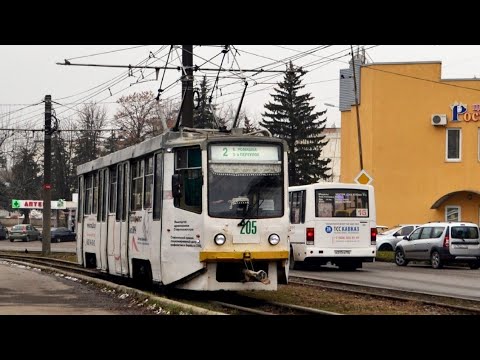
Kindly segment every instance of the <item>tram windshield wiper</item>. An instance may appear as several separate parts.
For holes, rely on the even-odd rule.
[[[238,226],[243,226],[245,225],[245,221],[251,214],[254,210],[255,209],[260,207],[260,206],[264,201],[264,199],[262,199],[258,198],[256,202],[252,205],[252,207],[247,208],[247,210],[244,215],[242,219],[238,224]],[[250,220],[249,218],[248,220]]]

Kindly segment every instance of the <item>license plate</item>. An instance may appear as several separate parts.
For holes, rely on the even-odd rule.
[[[334,253],[337,254],[350,254],[351,250],[334,250]]]
[[[468,249],[468,246],[466,245],[454,245],[454,248],[459,249]]]

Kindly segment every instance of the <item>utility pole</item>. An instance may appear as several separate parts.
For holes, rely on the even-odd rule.
[[[52,110],[51,95],[45,95],[45,124],[44,147],[44,171],[43,194],[43,218],[42,241],[42,255],[45,256],[50,254],[51,248],[51,233],[50,229],[51,225],[51,152],[51,132],[52,134],[51,124]]]
[[[182,126],[187,127],[193,127],[193,45],[182,45],[182,62],[185,69],[185,73],[182,80],[182,94],[185,94],[185,97],[182,114]]]
[[[357,127],[358,140],[359,148],[360,172],[361,171],[363,170],[363,161],[362,148],[361,135],[360,122],[358,106],[358,100],[357,85],[356,80],[355,61],[353,49],[353,46],[351,45],[352,64],[353,76],[354,87],[355,97],[355,107],[356,109]]]

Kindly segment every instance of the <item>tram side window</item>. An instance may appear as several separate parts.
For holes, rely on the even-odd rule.
[[[143,164],[142,160],[137,160],[132,162],[131,167],[131,177],[132,181],[131,183],[132,187],[131,196],[131,211],[137,211],[142,209],[142,199],[143,187],[142,189],[143,181]]]
[[[77,218],[77,222],[80,223],[82,222],[83,214],[83,189],[84,191],[82,184],[82,178],[81,175],[78,179],[78,190],[79,188],[78,195],[78,207]]]
[[[102,196],[101,203],[102,213],[101,217],[102,221],[106,221],[107,205],[107,192],[108,188],[107,175],[107,169],[103,169],[105,170],[102,170],[103,177],[102,188]]]
[[[110,181],[109,202],[109,212],[111,213],[115,213],[116,209],[116,200],[117,180],[117,170],[114,166],[113,168],[110,168]]]
[[[150,157],[145,158],[145,168],[144,191],[144,208],[147,209],[152,207],[153,185],[153,156],[148,156]]]
[[[93,193],[93,174],[87,174],[85,178],[85,194],[84,211],[84,215],[88,215],[92,213]]]
[[[299,224],[305,222],[305,190],[300,191],[290,192],[289,200],[290,202],[290,222],[293,224]]]
[[[201,156],[201,152],[200,148],[185,148],[183,149],[177,149],[175,155],[175,173],[181,176],[183,186],[182,189],[182,195],[180,198],[176,198],[174,203],[175,207],[194,212],[201,213],[202,209],[202,183]]]
[[[154,193],[153,220],[160,220],[161,214],[162,202],[163,180],[163,159],[162,154],[155,154],[155,174],[154,189]]]
[[[92,210],[91,214],[95,214],[97,213],[98,203],[98,173],[94,173],[93,176],[93,195]]]
[[[99,178],[98,197],[97,216],[97,222],[100,222],[101,220],[101,215],[103,207],[103,202],[102,204],[104,190],[103,185],[104,180],[103,178],[103,174],[104,174],[103,170],[100,170],[99,173]]]
[[[117,189],[116,196],[117,194],[116,207],[116,221],[120,221],[121,219],[122,214],[123,196],[123,169],[122,165],[118,165],[117,168],[118,179],[117,180]]]

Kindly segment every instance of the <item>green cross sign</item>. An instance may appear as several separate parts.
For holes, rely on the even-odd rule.
[[[20,202],[19,200],[13,199],[12,202],[12,208],[20,208],[21,203]]]

